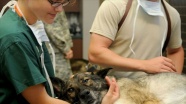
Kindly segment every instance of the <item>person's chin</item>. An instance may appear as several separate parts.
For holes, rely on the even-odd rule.
[[[54,21],[54,19],[49,19],[45,21],[44,22],[48,24],[52,24]]]
[[[56,16],[57,15],[48,15],[47,19],[46,17],[45,19],[45,23],[50,24],[52,24],[53,23]]]

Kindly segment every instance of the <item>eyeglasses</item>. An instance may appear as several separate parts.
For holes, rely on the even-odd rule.
[[[53,7],[57,7],[61,5],[63,6],[63,7],[68,5],[70,2],[70,0],[64,0],[64,2],[55,2],[51,0],[48,0],[48,1]]]

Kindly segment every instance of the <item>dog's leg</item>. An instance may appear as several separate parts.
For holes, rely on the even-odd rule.
[[[131,100],[132,99],[135,103],[136,104],[161,104],[159,100],[151,93],[148,92],[142,88],[143,89],[137,88],[133,89],[130,89],[128,92],[128,94]]]

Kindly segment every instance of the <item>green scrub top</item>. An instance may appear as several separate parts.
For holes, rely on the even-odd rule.
[[[18,14],[14,12],[10,8],[3,16],[0,20],[0,104],[28,104],[28,102],[22,97],[20,93],[24,91],[27,88],[31,86],[43,83],[44,84],[49,95],[51,95],[50,88],[45,76],[44,69],[42,68],[40,56],[42,52],[41,47],[37,41],[33,33],[29,27],[26,24],[25,20],[17,15]],[[43,44],[43,48],[44,54],[45,59],[44,60],[46,68],[50,77],[54,77],[54,72],[49,54],[45,44]]]

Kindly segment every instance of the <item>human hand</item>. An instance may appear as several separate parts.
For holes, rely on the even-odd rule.
[[[117,84],[115,79],[113,78],[112,80],[110,79],[106,76],[105,78],[107,82],[110,86],[108,91],[106,95],[104,97],[102,101],[102,104],[114,104],[114,103],[120,96],[119,90],[119,86]]]
[[[67,59],[71,59],[73,56],[73,52],[71,48],[66,54],[65,52],[65,58]]]
[[[174,64],[172,60],[168,58],[160,56],[161,57],[152,58],[154,59],[144,60],[142,62],[144,67],[143,70],[148,73],[153,73],[168,72],[176,72],[176,69]]]

